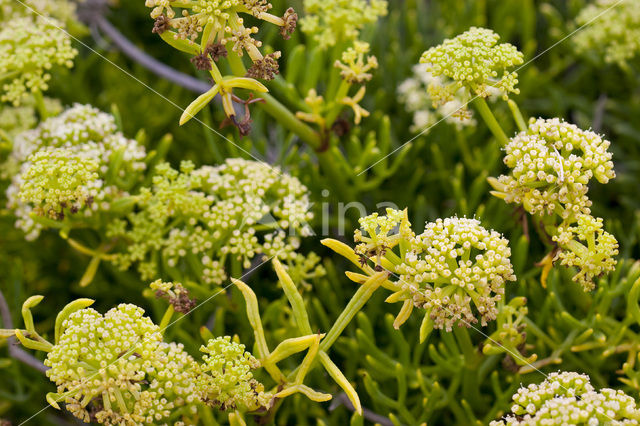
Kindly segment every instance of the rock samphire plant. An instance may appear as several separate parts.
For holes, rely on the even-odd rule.
[[[143,0],[133,3],[97,0],[0,0],[0,290],[0,426],[7,426],[5,419],[42,423],[72,421],[113,425],[265,425],[272,424],[365,425],[638,425],[640,385],[640,263],[636,260],[640,229],[637,195],[637,73],[639,7],[632,1],[521,2],[340,0]],[[165,76],[187,90],[172,90],[153,75]],[[163,98],[181,109],[177,114],[157,101]],[[48,403],[42,416],[31,405]]]

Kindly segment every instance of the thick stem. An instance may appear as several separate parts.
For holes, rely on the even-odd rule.
[[[474,408],[479,410],[482,406],[482,401],[477,397],[480,395],[478,379],[478,369],[480,358],[477,351],[470,338],[467,327],[454,327],[454,334],[461,350],[464,356],[465,363],[463,377],[463,393],[467,402]]]
[[[510,109],[516,123],[520,131],[526,131],[527,129],[527,125],[519,108],[517,104],[517,103],[510,99],[508,101],[508,105]]]
[[[322,146],[322,142],[318,134],[312,129],[296,117],[289,109],[268,93],[259,95],[265,102],[259,104],[266,113],[270,115],[286,128],[296,134],[306,143],[316,150]],[[246,69],[241,59],[238,55],[231,51],[228,56],[229,64],[233,73],[238,76],[242,76],[246,75]]]
[[[478,111],[489,128],[496,138],[500,141],[502,145],[506,145],[509,140],[504,131],[496,119],[494,115],[483,97],[476,97],[473,102],[475,105]]]
[[[322,141],[318,133],[300,120],[285,106],[272,96],[266,93],[260,95],[266,102],[258,104],[264,111],[278,121],[281,125],[299,136],[301,139],[315,150],[322,148]]]
[[[329,350],[353,318],[362,308],[381,284],[387,279],[387,272],[379,272],[368,279],[365,283],[361,285],[342,312],[334,324],[320,344],[320,350],[326,352]]]
[[[36,90],[32,92],[36,104],[36,108],[40,117],[41,122],[42,121],[46,120],[49,116],[49,114],[47,110],[44,102],[44,98],[42,92],[38,90]]]

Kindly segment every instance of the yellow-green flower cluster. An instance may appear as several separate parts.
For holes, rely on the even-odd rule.
[[[354,231],[354,239],[357,244],[354,252],[363,259],[368,259],[373,258],[379,266],[381,257],[398,244],[401,236],[398,232],[400,224],[406,214],[402,211],[388,208],[385,216],[379,216],[378,212],[359,219],[361,230]]]
[[[532,384],[526,387],[521,388],[513,396],[514,403],[511,408],[511,413],[502,420],[491,422],[491,426],[510,425],[529,426],[554,425],[637,425],[640,421],[640,411],[636,406],[635,400],[621,390],[604,388],[599,391],[595,391],[588,376],[572,372],[556,372],[549,375],[544,382],[539,385]]]
[[[78,52],[71,46],[71,41],[68,35],[58,28],[64,25],[50,18],[26,16],[11,19],[3,23],[0,34],[0,100],[12,103],[17,106],[31,92],[42,92],[48,89],[48,82],[51,78],[50,70],[55,66],[72,68],[74,58]]]
[[[197,401],[195,381],[198,365],[184,350],[182,345],[163,343],[160,329],[145,314],[141,308],[128,304],[122,304],[103,315],[90,308],[82,309],[73,313],[62,322],[62,331],[59,339],[48,354],[45,365],[51,367],[46,374],[58,387],[57,393],[48,395],[49,402],[57,408],[59,402],[65,403],[68,410],[85,422],[94,421],[110,425],[128,424],[132,425],[157,424],[168,418],[172,411]]]
[[[312,36],[319,44],[323,48],[331,47],[339,43],[349,43],[359,38],[360,30],[367,24],[376,22],[378,18],[387,14],[387,0],[304,0],[303,4],[306,14],[300,21],[302,31]]]
[[[491,182],[496,190],[493,194],[509,202],[519,203],[530,213],[536,215],[551,215],[555,213],[565,219],[578,214],[589,214],[591,202],[587,196],[589,180],[594,177],[601,183],[606,183],[616,175],[613,169],[612,155],[608,150],[610,142],[593,132],[581,130],[576,126],[556,119],[530,119],[528,130],[520,133],[510,140],[505,148],[506,154],[503,162],[511,169],[511,174],[502,176]]]
[[[238,409],[242,411],[254,411],[261,408],[269,408],[272,395],[264,392],[264,386],[253,378],[252,370],[260,367],[260,362],[248,352],[246,352],[243,344],[232,342],[229,336],[211,339],[199,349],[204,353],[201,368],[201,373],[198,377],[196,386],[199,398],[206,404],[225,411]]]
[[[119,237],[127,242],[126,247],[116,255],[116,263],[124,269],[137,262],[138,269],[144,279],[155,278],[161,271],[177,278],[176,271],[184,268],[207,284],[221,284],[228,276],[226,265],[233,263],[240,267],[248,268],[253,258],[260,254],[295,261],[300,236],[310,235],[311,230],[307,222],[312,218],[307,190],[297,179],[263,163],[238,159],[228,159],[218,167],[204,166],[196,170],[191,162],[183,162],[179,171],[171,168],[168,164],[161,164],[156,168],[152,187],[142,189],[136,198],[137,206],[125,219],[115,220],[109,227],[108,237]]]
[[[613,271],[617,262],[614,257],[618,255],[618,242],[613,235],[603,230],[603,219],[595,218],[590,215],[580,215],[573,226],[558,226],[557,234],[552,237],[560,249],[557,253],[554,260],[559,260],[561,264],[565,266],[578,268],[578,272],[572,279],[581,284],[585,291],[591,291],[595,286],[593,279],[607,272]]]
[[[453,125],[460,129],[468,126],[475,127],[476,121],[469,110],[463,107],[466,102],[464,88],[459,89],[451,100],[435,107],[428,93],[428,87],[433,84],[435,86],[444,86],[444,78],[435,76],[428,70],[428,64],[418,64],[413,67],[413,75],[402,82],[398,87],[398,99],[405,107],[406,111],[413,114],[413,123],[409,130],[413,132],[423,132],[441,120]],[[487,89],[499,94],[498,90],[487,87]]]
[[[38,123],[36,106],[34,98],[26,98],[19,106],[15,106],[6,104],[0,105],[0,138],[5,137],[9,140],[13,140],[17,135],[27,130],[34,128]],[[12,161],[8,161],[4,163],[0,163],[0,178],[5,179],[9,179],[19,171],[19,165]],[[57,115],[61,113],[63,108],[59,100],[45,97],[43,99],[44,108],[48,114]]]
[[[596,54],[607,63],[615,63],[626,68],[626,63],[640,53],[640,9],[636,1],[630,0],[621,1],[615,0],[596,0],[595,2],[586,6],[576,18],[576,22],[581,28],[572,39],[578,52],[587,55]]]
[[[441,44],[431,48],[423,53],[420,62],[428,65],[427,71],[436,77],[444,77],[444,82],[435,81],[430,84],[428,90],[434,106],[447,103],[454,99],[457,92],[462,88],[466,89],[468,98],[478,96],[485,98],[491,95],[490,87],[501,90],[504,100],[508,98],[509,93],[520,93],[516,86],[518,81],[516,72],[508,69],[523,63],[523,54],[514,46],[508,43],[498,44],[499,36],[489,29],[472,27],[471,29],[452,39],[447,39]]]
[[[262,45],[261,41],[255,39],[254,35],[259,32],[256,26],[246,27],[242,14],[280,26],[282,37],[288,38],[296,27],[297,15],[290,7],[281,18],[271,14],[272,5],[266,0],[201,0],[183,1],[161,0],[146,0],[146,6],[152,8],[151,17],[156,20],[153,32],[160,34],[171,44],[170,38],[177,40],[183,40],[200,45],[201,55],[194,58],[193,62],[199,69],[212,70],[212,62],[226,56],[228,47],[241,57],[246,52],[254,63],[248,75],[255,78],[272,79],[278,72],[277,60],[280,56],[280,51],[264,56],[259,49]]]
[[[615,237],[602,229],[602,219],[590,216],[592,201],[587,197],[589,183],[593,177],[600,183],[606,183],[615,176],[611,154],[608,150],[610,142],[593,132],[581,130],[576,126],[557,119],[539,119],[530,119],[529,128],[511,139],[505,148],[506,154],[504,161],[512,173],[488,180],[494,188],[493,195],[510,203],[521,204],[526,211],[539,217],[546,232],[557,246],[556,253],[548,258],[569,267],[577,267],[579,271],[573,278],[587,291],[594,288],[594,278],[614,268],[618,245]],[[556,225],[556,217],[560,218],[561,223]]]
[[[361,84],[370,80],[373,76],[368,72],[378,67],[378,63],[375,56],[367,56],[365,61],[365,55],[370,51],[370,44],[363,42],[355,41],[354,46],[346,49],[342,54],[342,61],[336,60],[334,65],[341,70],[341,75],[343,79],[352,84]]]
[[[66,208],[76,212],[86,205],[91,203],[98,193],[102,183],[97,172],[99,165],[97,161],[90,157],[66,148],[52,148],[48,147],[33,154],[28,159],[28,166],[21,176],[22,181],[18,195],[21,202],[31,205],[36,214],[53,218],[58,218]]]
[[[62,23],[67,23],[76,20],[76,4],[68,0],[20,0],[20,2],[13,0],[0,0],[0,21],[7,21],[14,18],[29,16],[33,17],[38,15],[42,15],[53,18]]]
[[[454,325],[467,326],[478,322],[478,317],[482,326],[495,319],[498,312],[495,304],[503,298],[506,282],[516,280],[510,260],[511,251],[506,240],[499,233],[485,229],[478,220],[452,217],[427,224],[424,232],[410,239],[410,247],[403,260],[395,269],[401,274],[400,285],[411,294],[415,306],[425,309],[433,322],[435,328],[443,328],[450,331]]]
[[[527,299],[523,297],[515,297],[507,304],[501,301],[498,305],[498,315],[496,319],[496,329],[492,334],[488,336],[482,346],[482,350],[485,355],[507,354],[505,361],[515,367],[515,365],[529,365],[537,359],[536,353],[528,357],[525,355],[526,347],[526,334],[525,329],[526,325],[525,318],[528,313],[528,309],[526,305]]]
[[[114,117],[87,105],[77,104],[55,117],[47,119],[36,128],[19,134],[14,138],[11,155],[3,168],[7,170],[20,170],[13,176],[12,183],[7,190],[8,206],[17,217],[16,226],[24,230],[29,239],[37,238],[41,226],[32,219],[32,213],[58,220],[79,213],[86,217],[100,211],[108,210],[112,200],[128,195],[126,191],[134,184],[138,176],[146,167],[145,161],[146,155],[145,149],[134,140],[127,139],[116,128]]]

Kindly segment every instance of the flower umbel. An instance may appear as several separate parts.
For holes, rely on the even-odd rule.
[[[508,98],[509,93],[519,94],[517,75],[516,71],[509,71],[509,68],[523,63],[523,54],[514,46],[508,43],[498,44],[499,36],[489,29],[472,27],[470,30],[452,39],[447,39],[441,44],[431,48],[423,53],[420,62],[428,65],[427,71],[432,73],[436,77],[446,77],[442,83],[434,82],[429,86],[429,93],[435,106],[446,103],[452,100],[460,88],[466,88],[469,97],[478,96],[485,98],[491,94],[491,87],[499,89],[502,93],[504,99]]]
[[[608,63],[615,63],[624,68],[628,67],[627,62],[632,59],[640,53],[640,9],[634,1],[597,0],[591,4],[589,4],[577,15],[576,22],[582,29],[573,37],[573,41],[578,51],[585,55],[595,55]]]
[[[12,151],[3,168],[20,170],[13,176],[12,183],[7,190],[8,206],[17,217],[16,225],[27,233],[27,239],[38,237],[41,225],[33,221],[32,213],[58,220],[75,217],[78,212],[83,218],[109,209],[111,202],[126,197],[146,166],[146,151],[137,141],[129,139],[117,131],[114,117],[87,105],[76,104],[59,115],[41,122],[37,128],[20,133],[14,138]]]
[[[552,240],[558,244],[559,249],[554,260],[559,260],[562,265],[570,267],[577,267],[579,271],[572,279],[581,284],[585,291],[591,291],[595,286],[593,279],[607,272],[613,271],[617,262],[614,257],[618,255],[618,242],[613,235],[603,230],[603,219],[581,214],[577,219],[577,223],[573,226],[559,226],[557,231]]]
[[[17,106],[31,92],[45,92],[48,88],[48,81],[51,77],[50,70],[55,66],[71,68],[77,52],[71,45],[71,39],[65,32],[58,30],[64,25],[51,18],[25,16],[12,19],[4,23],[0,32],[0,83],[2,90],[0,94],[0,100],[10,102]]]
[[[492,193],[508,202],[521,203],[528,212],[535,215],[550,215],[556,213],[564,219],[580,213],[589,214],[591,202],[587,197],[588,183],[594,177],[601,183],[606,183],[616,175],[613,169],[612,154],[608,150],[611,143],[593,132],[581,130],[576,126],[557,119],[540,119],[530,119],[528,131],[519,133],[505,147],[506,155],[503,162],[511,169],[511,173],[490,181],[496,191]]]
[[[530,426],[539,425],[594,425],[607,424],[626,425],[637,424],[640,419],[640,411],[636,406],[635,400],[621,390],[605,388],[596,391],[591,384],[588,376],[572,372],[557,372],[549,374],[544,382],[539,385],[532,384],[521,388],[513,396],[514,403],[511,408],[511,413],[502,420],[491,422],[491,426],[510,425]]]
[[[506,240],[499,233],[485,229],[478,220],[455,217],[428,223],[424,232],[411,239],[410,248],[397,270],[401,275],[400,283],[412,298],[414,305],[427,310],[427,315],[433,322],[434,328],[444,328],[450,331],[454,325],[464,325],[468,327],[478,321],[477,316],[483,326],[496,318],[498,311],[495,304],[503,298],[506,282],[516,280],[510,260],[511,251]],[[471,306],[475,306],[476,315]]]
[[[238,409],[242,411],[254,411],[263,407],[268,408],[272,395],[264,391],[264,386],[253,378],[252,370],[260,367],[260,362],[248,352],[246,352],[243,344],[232,342],[229,336],[211,339],[199,349],[203,354],[203,363],[197,381],[198,394],[201,400],[208,405],[218,408],[224,411]]]
[[[387,0],[304,0],[303,4],[306,14],[300,21],[302,31],[313,36],[323,49],[341,43],[347,43],[358,38],[361,30],[364,25],[375,22],[378,18],[387,14]]]
[[[176,271],[185,268],[207,284],[221,284],[227,277],[226,265],[233,264],[247,269],[256,255],[263,254],[286,260],[295,260],[300,237],[310,235],[311,229],[306,222],[312,218],[307,190],[296,178],[287,175],[265,164],[241,159],[227,159],[225,163],[216,167],[206,166],[196,169],[191,162],[182,162],[179,172],[164,162],[156,167],[152,187],[142,189],[136,199],[136,209],[124,219],[116,219],[109,225],[108,236],[120,238],[128,243],[114,256],[114,262],[124,270],[136,262],[143,279],[154,279],[161,270],[176,279],[182,279]]]
[[[197,366],[194,361],[183,349],[181,345],[163,343],[159,328],[148,318],[143,316],[144,310],[131,304],[122,304],[102,315],[90,308],[82,309],[71,314],[62,324],[62,332],[57,343],[48,354],[44,364],[52,368],[46,374],[58,387],[57,393],[48,395],[47,400],[58,409],[58,402],[64,402],[67,409],[86,423],[92,420],[109,425],[124,424],[140,425],[159,422],[168,417],[174,409],[195,402],[194,376]]]

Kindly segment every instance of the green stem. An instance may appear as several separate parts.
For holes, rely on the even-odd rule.
[[[353,296],[336,321],[320,344],[319,350],[326,352],[330,349],[333,344],[342,333],[353,318],[362,308],[381,284],[384,280],[374,278],[376,274],[363,283]]]
[[[504,131],[496,119],[494,115],[483,97],[476,97],[473,102],[475,105],[478,111],[489,128],[496,138],[500,141],[502,145],[506,145],[509,140]]]
[[[289,109],[268,93],[259,95],[266,101],[259,104],[263,110],[274,118],[287,129],[298,135],[301,139],[315,150],[322,148],[322,140],[317,132],[297,118]]]
[[[467,327],[454,327],[454,334],[461,350],[464,356],[465,364],[462,383],[463,387],[463,393],[468,403],[475,409],[482,409],[482,400],[477,396],[481,395],[478,380],[478,369],[480,358],[477,351],[470,338]]]
[[[266,102],[259,104],[266,113],[270,115],[286,128],[296,134],[306,143],[316,150],[322,147],[322,141],[318,133],[300,120],[285,106],[270,94],[264,93],[259,96]],[[246,75],[246,69],[240,57],[231,51],[229,51],[228,60],[232,71],[235,75],[240,76]]]
[[[348,202],[355,199],[352,187],[348,185],[338,167],[338,163],[334,157],[335,153],[333,149],[330,148],[317,154],[318,162],[320,167],[323,171],[326,178],[330,181],[331,187],[336,193],[339,199]]]
[[[519,108],[517,104],[517,103],[510,99],[508,101],[508,105],[510,109],[516,123],[520,131],[526,131],[527,129],[527,125]]]
[[[38,111],[41,121],[42,121],[46,120],[49,116],[49,115],[44,102],[44,98],[42,94],[43,93],[38,90],[36,90],[32,92],[32,93],[36,103],[36,107]]]
[[[328,113],[326,117],[326,127],[327,129],[331,128],[334,122],[342,110],[344,105],[340,103],[341,99],[347,96],[348,93],[351,86],[347,81],[343,79],[337,91],[333,101],[334,105]]]
[[[174,310],[173,305],[169,305],[163,316],[159,325],[159,327],[162,333],[166,329],[169,324],[174,312]]]

